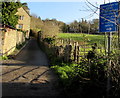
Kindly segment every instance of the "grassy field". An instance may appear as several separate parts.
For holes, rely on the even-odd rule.
[[[80,41],[85,41],[89,44],[95,43],[99,44],[104,45],[104,35],[97,35],[87,34],[83,34],[69,33],[59,33],[58,36],[58,38],[65,38],[65,39],[69,38],[73,40]]]

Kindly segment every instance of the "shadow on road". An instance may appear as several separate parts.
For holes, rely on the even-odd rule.
[[[52,71],[52,70],[47,67],[43,66],[35,66],[30,68],[27,66],[19,66],[19,68],[15,68],[10,70],[6,72],[3,72],[2,75],[0,75],[0,77],[2,76],[3,77],[2,86],[2,95],[3,97],[8,96],[24,96],[45,97],[49,96],[52,97],[57,97],[61,96],[61,90],[59,89],[57,89],[58,81],[56,76]],[[11,65],[10,67],[12,67]],[[27,69],[28,68],[30,69]]]
[[[5,65],[10,66],[45,66],[47,65],[42,65],[34,63],[26,63],[28,62],[24,63],[5,63],[8,61],[4,62],[3,61],[2,66],[7,66]]]
[[[57,77],[48,66],[48,60],[45,54],[40,49],[37,43],[36,39],[32,38],[31,39],[28,43],[17,55],[14,60],[5,60],[2,62],[2,66],[0,66],[0,69],[1,67],[3,71],[0,75],[1,78],[2,76],[2,81],[1,80],[0,84],[2,83],[2,93],[3,98],[5,97],[3,96],[32,96],[37,97],[35,96],[40,96],[41,98],[49,96],[50,97],[59,97],[61,96],[60,93],[62,92],[55,88],[58,83],[58,79]]]
[[[37,82],[39,83],[20,83],[22,82],[18,83],[20,82],[14,83],[16,82],[12,83],[2,83],[2,95],[3,97],[8,96],[35,96],[33,97],[37,96],[42,97],[46,97],[48,96],[53,98],[54,97],[60,96],[61,95],[57,92],[56,91],[54,88],[50,87],[51,83],[50,85],[49,82],[45,82],[43,83],[40,81]]]

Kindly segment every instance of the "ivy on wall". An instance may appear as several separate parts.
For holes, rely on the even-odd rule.
[[[9,25],[15,28],[16,24],[18,24],[18,17],[20,16],[16,15],[17,9],[21,7],[23,5],[19,2],[2,2],[2,12],[1,10],[2,14],[1,16],[2,18],[1,23],[4,24]]]

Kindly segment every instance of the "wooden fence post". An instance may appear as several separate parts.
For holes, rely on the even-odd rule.
[[[77,50],[78,42],[75,42],[74,54],[74,60],[76,63],[77,57]]]
[[[77,60],[76,59],[76,43],[74,43],[75,47],[74,45],[74,51],[73,55],[74,57],[73,61]]]
[[[72,46],[70,45],[66,45],[64,51],[64,61],[67,62],[71,61],[71,56]]]
[[[80,55],[79,52],[80,48],[81,47],[77,46],[77,63],[79,63],[79,59]]]

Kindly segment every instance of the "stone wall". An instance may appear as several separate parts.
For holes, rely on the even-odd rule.
[[[2,31],[0,31],[0,56],[2,52]]]
[[[16,46],[17,45],[21,44],[25,41],[25,37],[23,32],[18,31],[14,29],[12,29],[8,27],[5,28],[5,29],[0,32],[1,37],[0,41],[1,39],[0,45],[1,43],[1,49],[0,54],[5,55],[9,55],[10,54],[15,50]]]
[[[31,18],[28,12],[22,7],[20,8],[19,8],[17,13],[16,13],[17,15],[22,16],[22,17],[23,18],[18,20],[18,24],[16,26],[17,29],[22,29],[23,31],[27,31],[26,32],[25,34],[21,32],[16,30],[13,28],[9,26],[7,26],[5,25],[4,29],[0,23],[0,55],[7,55],[11,54],[15,49],[16,47],[16,45],[22,44],[25,40],[25,38],[29,38],[30,28],[30,22]],[[21,28],[18,27],[21,25],[23,25],[23,27]]]
[[[25,40],[25,34],[24,36],[23,32],[17,31],[16,34],[16,43],[17,45],[22,44]]]

